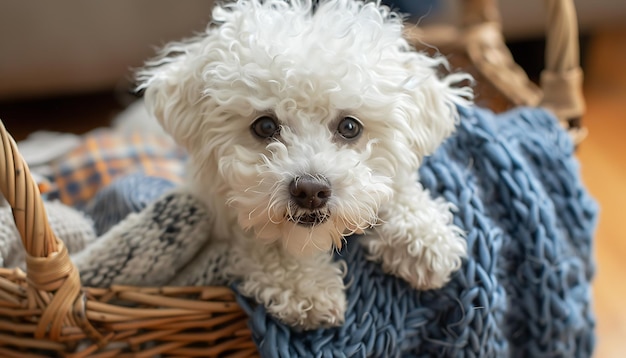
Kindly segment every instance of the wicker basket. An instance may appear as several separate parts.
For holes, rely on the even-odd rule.
[[[66,249],[50,230],[39,191],[13,141],[0,122],[0,189],[11,206],[17,227],[27,254],[27,274],[18,269],[0,269],[0,356],[26,358],[62,356],[67,357],[140,357],[166,356],[187,357],[211,357],[215,356],[246,357],[258,355],[247,325],[247,316],[236,302],[234,293],[223,287],[163,287],[155,288],[114,286],[106,289],[81,287],[79,274],[70,260]],[[464,53],[481,85],[485,85],[510,105],[541,105],[553,110],[578,141],[585,135],[578,119],[583,113],[582,76],[578,63],[577,28],[572,0],[546,0],[548,9],[547,64],[541,79],[542,90],[531,83],[523,71],[515,65],[502,39],[495,0],[467,0],[462,3],[466,8],[463,26],[459,29],[407,29],[407,37],[436,45],[445,52]]]

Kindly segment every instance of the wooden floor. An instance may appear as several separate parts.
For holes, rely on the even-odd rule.
[[[595,357],[601,358],[626,357],[626,208],[626,128],[626,28],[607,30],[594,39],[591,45],[586,73],[587,83],[585,90],[587,105],[587,113],[584,118],[590,134],[578,151],[584,180],[592,194],[600,202],[601,210],[599,225],[596,237],[595,254],[597,262],[597,274],[594,285],[594,299],[598,325],[597,330],[598,344]]]

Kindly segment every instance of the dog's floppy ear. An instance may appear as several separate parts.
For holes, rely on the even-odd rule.
[[[411,74],[403,85],[410,98],[410,108],[405,109],[408,123],[411,128],[409,138],[413,149],[421,158],[434,152],[443,141],[454,131],[459,119],[457,107],[470,105],[473,98],[473,91],[469,86],[473,81],[471,75],[464,73],[456,73],[440,76],[437,71],[442,67],[447,69],[447,61],[443,58],[433,58],[421,53],[414,53],[414,60],[408,66]]]
[[[145,67],[137,72],[138,85],[137,90],[143,92],[145,104],[150,114],[154,115],[166,132],[172,135],[177,142],[185,146],[191,146],[193,141],[197,140],[198,130],[202,123],[199,114],[202,110],[199,108],[203,94],[199,81],[194,81],[194,75],[189,69],[188,61],[196,43],[191,38],[190,41],[173,43],[166,46],[156,58],[147,62]]]

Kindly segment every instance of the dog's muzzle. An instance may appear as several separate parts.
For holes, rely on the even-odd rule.
[[[296,177],[289,185],[289,191],[291,200],[300,210],[298,215],[291,215],[288,219],[298,224],[304,226],[312,226],[324,223],[329,217],[327,210],[323,210],[332,194],[332,190],[327,179],[311,176],[305,176],[301,177]]]

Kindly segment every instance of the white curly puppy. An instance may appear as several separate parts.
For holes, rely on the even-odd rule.
[[[470,77],[466,74],[438,75],[437,70],[447,61],[413,51],[402,36],[402,18],[378,3],[349,0],[243,0],[216,6],[212,23],[205,32],[185,41],[171,43],[138,74],[148,107],[164,127],[190,154],[188,188],[205,202],[212,215],[211,239],[229,242],[233,261],[223,270],[240,283],[241,292],[257,299],[268,311],[286,323],[306,329],[342,324],[346,306],[343,263],[332,261],[332,249],[339,249],[347,236],[358,233],[372,260],[381,262],[385,271],[400,277],[418,289],[440,288],[460,266],[467,247],[459,229],[453,225],[449,203],[430,197],[417,180],[417,170],[424,157],[433,152],[454,129],[458,116],[455,106],[468,104],[472,96],[470,88],[454,86]]]

